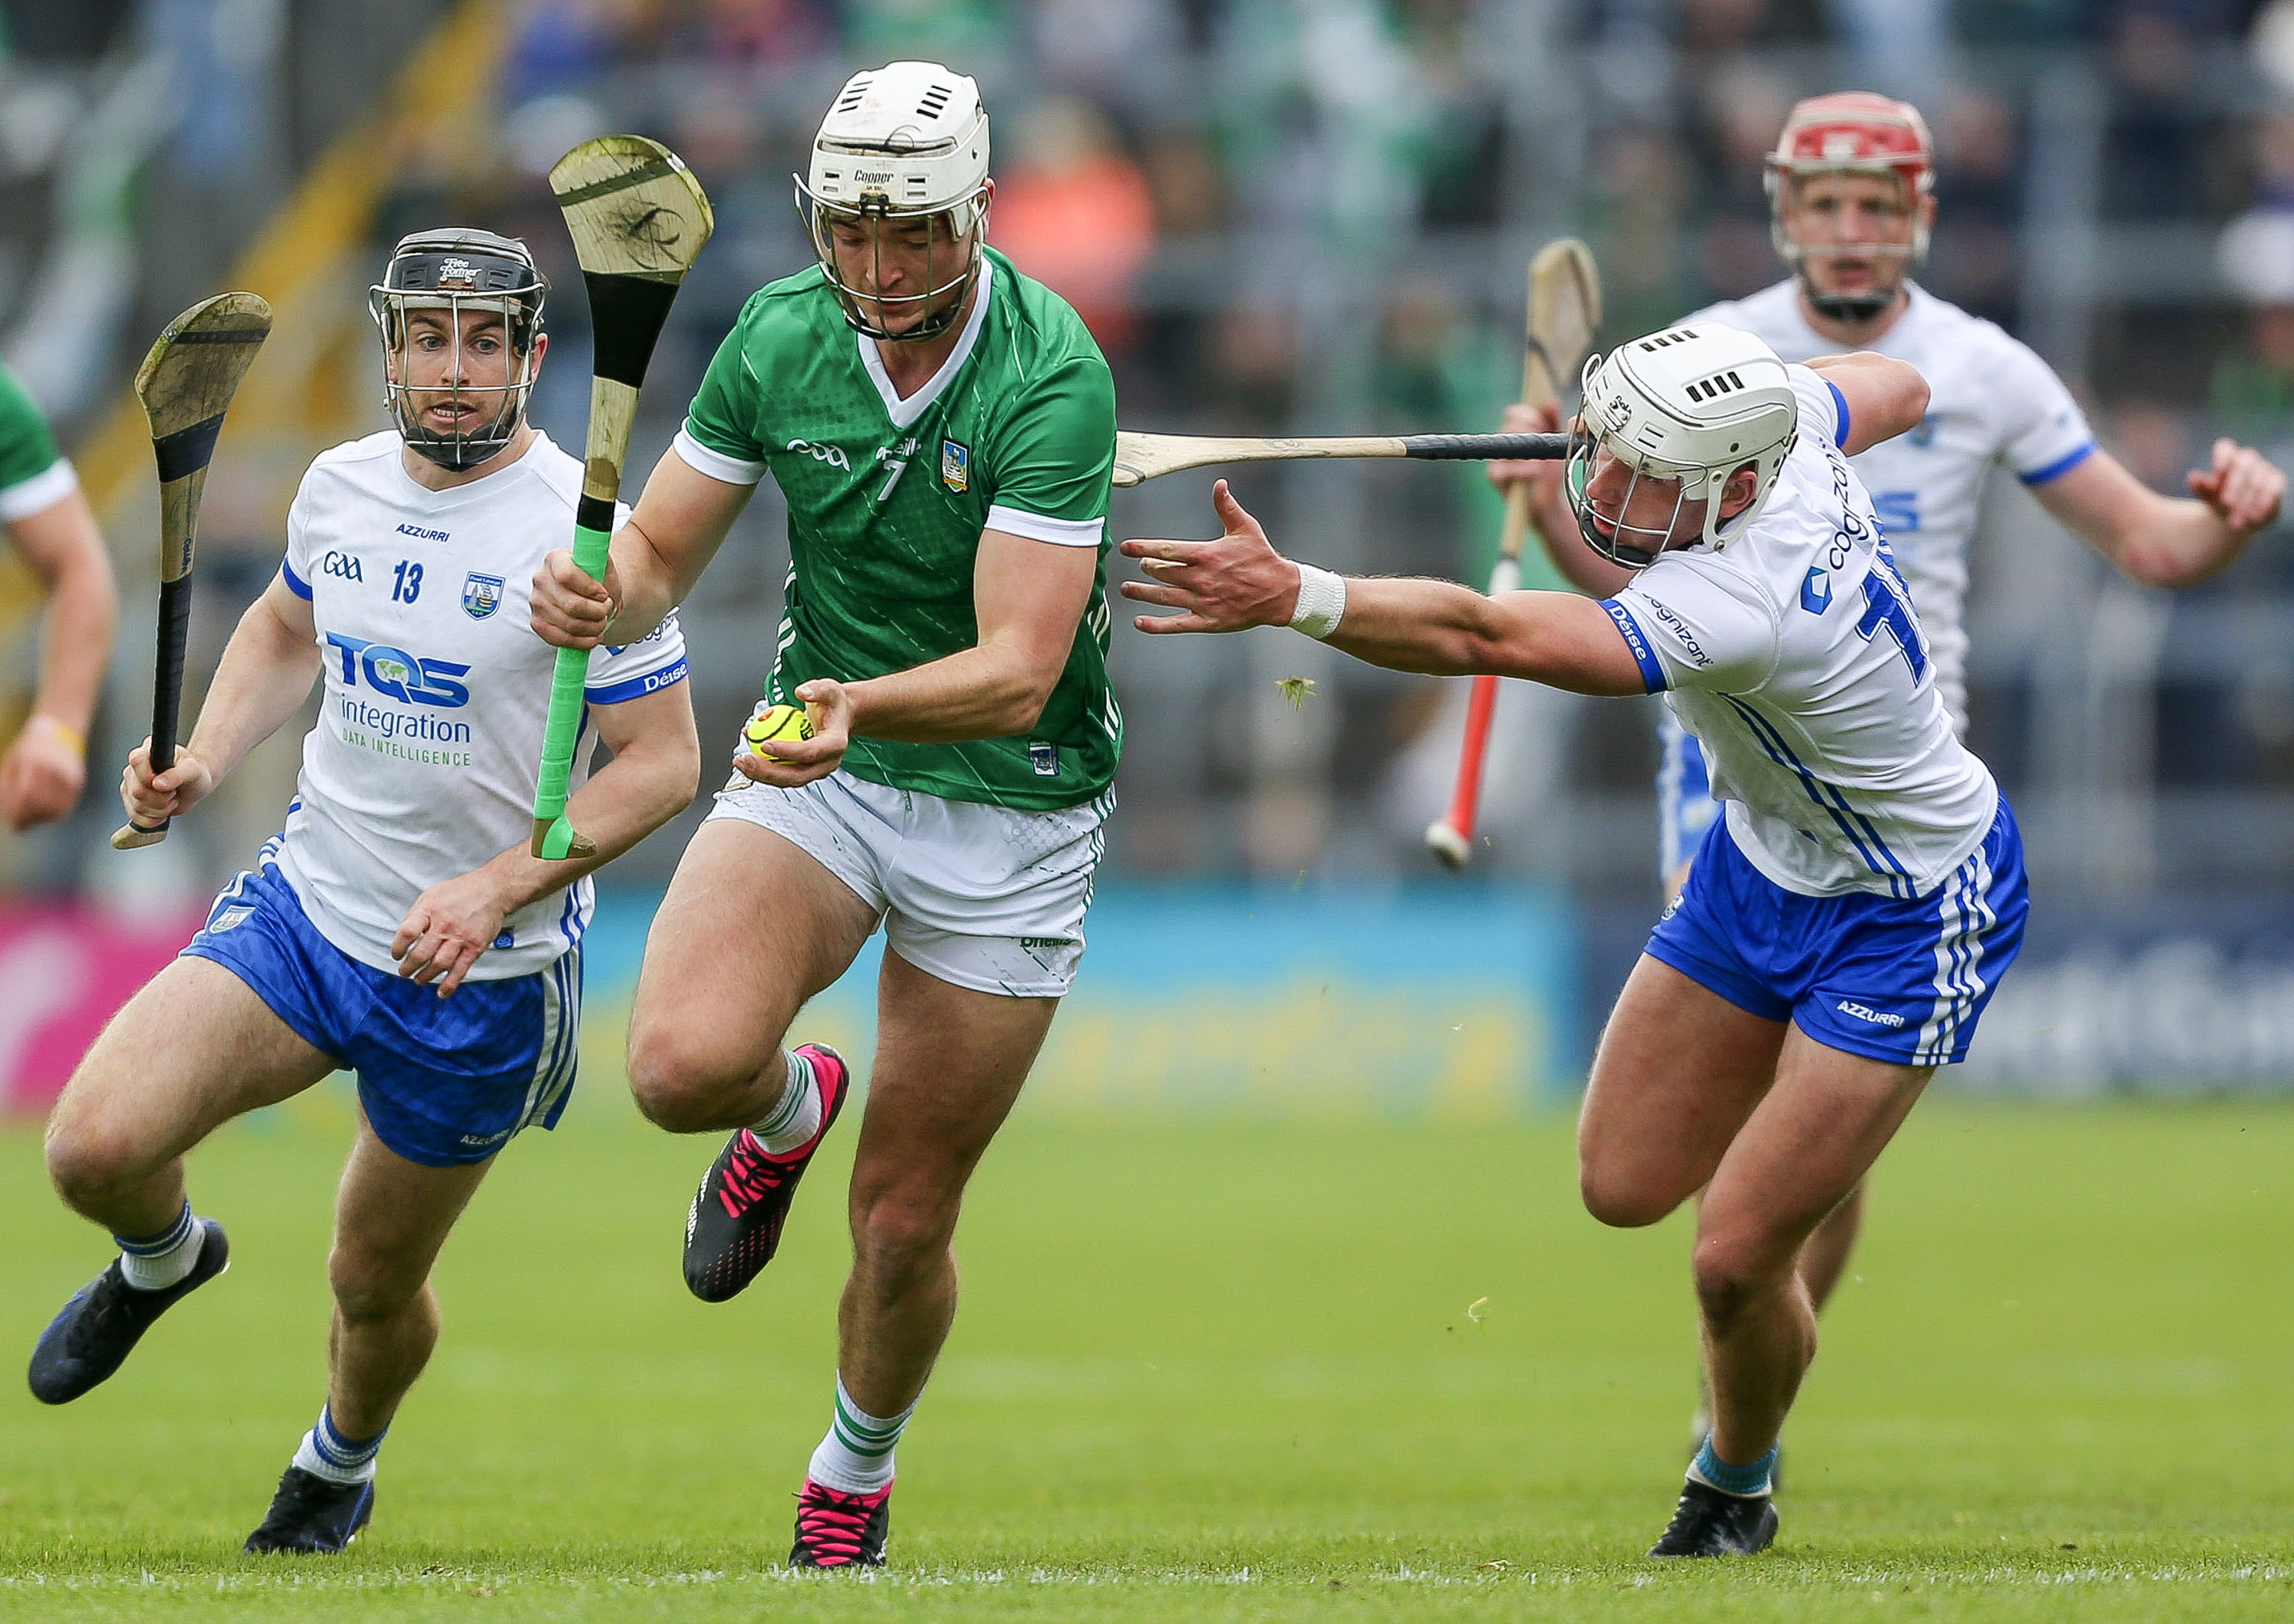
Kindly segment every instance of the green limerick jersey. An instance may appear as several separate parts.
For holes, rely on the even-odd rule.
[[[779,702],[812,678],[858,680],[903,670],[978,645],[972,585],[979,540],[987,528],[1050,544],[1098,548],[1102,568],[1061,678],[1032,732],[1023,735],[942,744],[855,739],[843,767],[864,779],[951,799],[1037,811],[1075,806],[1106,790],[1117,767],[1122,726],[1105,667],[1110,629],[1102,564],[1116,426],[1111,375],[1093,338],[1070,305],[991,250],[984,253],[978,296],[954,352],[929,384],[904,400],[894,394],[874,341],[853,331],[818,267],[769,285],[752,296],[710,366],[676,443],[681,458],[711,477],[752,484],[769,470],[786,497],[793,564],[769,693]]]
[[[43,415],[11,372],[0,367],[0,523],[12,523],[49,508],[77,487],[77,479],[70,463],[61,457]]]

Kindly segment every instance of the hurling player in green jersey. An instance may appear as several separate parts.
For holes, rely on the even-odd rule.
[[[60,455],[43,416],[14,377],[0,367],[0,524],[50,598],[39,684],[28,718],[0,759],[0,817],[17,832],[61,818],[71,809],[85,784],[85,737],[109,658],[117,614],[115,587],[104,542],[69,461]]]
[[[772,1255],[798,1179],[851,1089],[845,1062],[821,1045],[782,1046],[799,1008],[842,973],[879,924],[886,930],[877,1045],[850,1197],[855,1263],[842,1301],[834,1419],[801,1486],[792,1563],[818,1568],[882,1563],[896,1443],[950,1327],[957,1296],[950,1242],[967,1178],[1014,1100],[1076,968],[1121,734],[1107,677],[1102,559],[1115,427],[1111,376],[1070,306],[987,248],[988,126],[973,81],[933,63],[899,62],[853,77],[822,124],[799,195],[819,263],[752,296],[712,364],[674,445],[655,468],[598,583],[555,552],[535,581],[533,621],[543,637],[575,648],[642,637],[691,589],[760,479],[769,473],[787,499],[793,566],[766,701],[808,707],[813,735],[741,748],[733,778],[683,858],[649,939],[630,1034],[630,1083],[645,1114],[670,1131],[732,1133],[691,1205],[685,1255],[687,1286],[710,1302],[740,1291]]]

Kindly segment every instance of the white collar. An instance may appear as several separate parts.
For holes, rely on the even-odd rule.
[[[984,324],[992,289],[993,262],[982,251],[972,306],[955,348],[930,380],[915,394],[905,398],[899,394],[886,371],[875,340],[856,330],[855,336],[863,366],[878,391],[894,427],[904,429],[920,418],[954,379],[972,352]]]

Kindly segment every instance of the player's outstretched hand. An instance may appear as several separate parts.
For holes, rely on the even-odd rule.
[[[150,761],[150,741],[148,737],[132,751],[122,776],[120,796],[132,821],[148,828],[184,815],[213,789],[214,778],[209,767],[188,751],[178,747],[172,766],[164,773],[153,774]]]
[[[609,560],[603,581],[593,578],[575,563],[571,551],[560,549],[549,552],[533,580],[530,598],[530,619],[533,629],[543,640],[557,646],[586,649],[598,646],[622,600],[614,566]]]
[[[51,716],[37,713],[28,719],[14,743],[0,759],[0,816],[15,832],[54,821],[70,812],[85,784],[84,751],[71,728]]]
[[[2214,442],[2209,468],[2192,471],[2186,478],[2191,493],[2208,505],[2233,530],[2252,533],[2275,522],[2280,513],[2286,486],[2285,475],[2257,451],[2225,437]]]
[[[1130,540],[1120,544],[1124,555],[1137,559],[1149,581],[1121,583],[1124,597],[1183,611],[1175,615],[1134,617],[1139,630],[1157,634],[1231,631],[1261,625],[1288,625],[1296,609],[1300,577],[1297,566],[1275,552],[1257,521],[1233,498],[1224,479],[1213,485],[1213,502],[1226,533],[1211,541]]]
[[[479,869],[433,885],[418,897],[394,937],[391,951],[401,975],[425,985],[435,985],[439,997],[451,995],[500,935],[507,914],[484,871]]]
[[[853,713],[852,699],[845,685],[834,679],[817,678],[798,686],[793,697],[805,705],[814,731],[809,739],[774,739],[769,746],[774,754],[769,757],[737,750],[733,761],[737,771],[755,782],[790,789],[826,777],[837,769],[850,744]]]

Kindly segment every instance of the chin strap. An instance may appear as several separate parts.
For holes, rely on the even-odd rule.
[[[1884,291],[1853,295],[1819,293],[1804,275],[1802,279],[1802,291],[1810,306],[1822,315],[1831,320],[1859,324],[1875,320],[1889,308],[1901,289],[1901,285]]]

